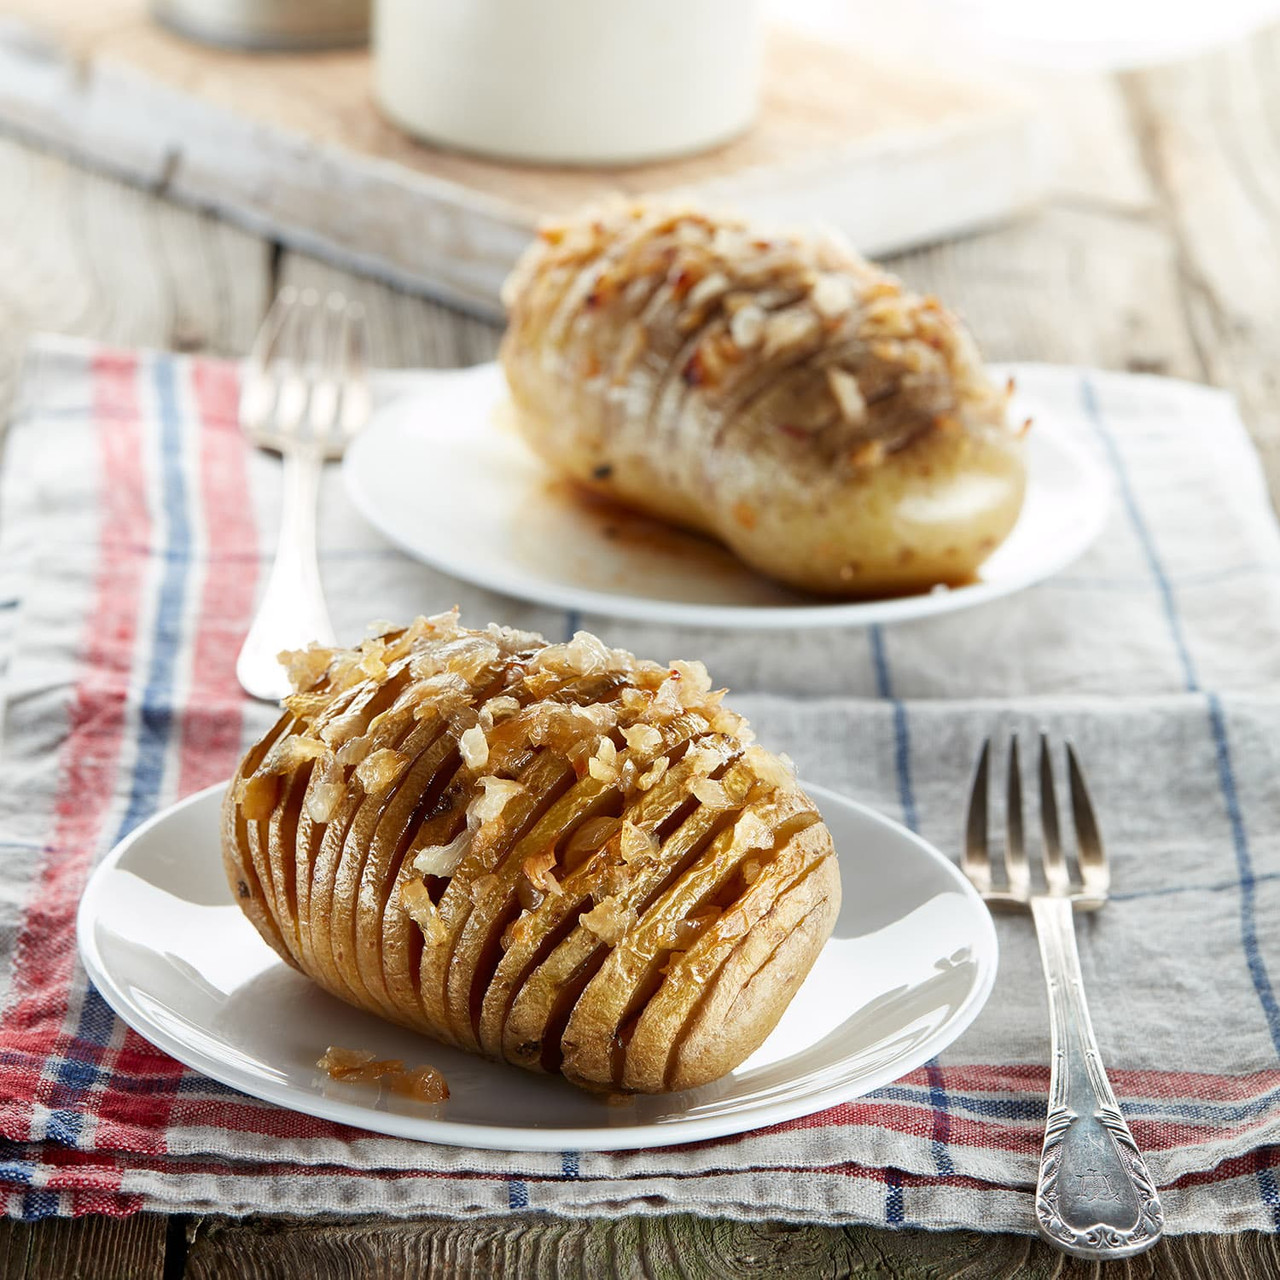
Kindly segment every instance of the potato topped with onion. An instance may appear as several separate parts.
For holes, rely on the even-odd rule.
[[[1021,430],[1006,422],[1009,389],[991,381],[965,328],[934,298],[911,294],[898,281],[829,236],[765,234],[736,217],[710,214],[688,205],[641,201],[614,205],[546,226],[503,290],[510,320],[501,355],[521,435],[555,472],[647,514],[714,537],[760,573],[806,591],[845,597],[908,593],[967,582],[1011,530],[1022,506],[1025,482]]]
[[[246,754],[229,789],[223,812],[223,860],[238,903],[280,956],[344,1000],[448,1043],[600,1090],[655,1092],[685,1089],[716,1079],[743,1061],[770,1032],[831,933],[841,890],[830,835],[784,759],[755,746],[746,721],[724,706],[700,663],[640,661],[582,631],[562,645],[502,627],[466,630],[453,612],[385,631],[352,650],[309,649],[288,656],[296,691],[273,729]]]

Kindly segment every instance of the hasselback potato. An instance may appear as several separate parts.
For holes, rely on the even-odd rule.
[[[750,566],[795,588],[841,596],[905,593],[969,580],[1017,521],[1025,488],[1020,431],[1006,424],[1008,389],[991,382],[965,329],[935,298],[912,295],[893,278],[829,236],[760,234],[740,219],[667,203],[618,203],[547,227],[514,270],[503,293],[510,319],[501,354],[521,434],[550,467],[601,494],[721,541]]]
[[[296,688],[274,728],[247,753],[229,789],[223,812],[223,860],[238,902],[275,951],[336,996],[443,1041],[596,1089],[656,1092],[693,1087],[730,1071],[764,1041],[834,926],[841,891],[830,835],[784,760],[754,745],[747,723],[723,705],[701,664],[641,662],[582,631],[563,645],[495,626],[481,632],[460,627],[454,612],[386,631],[351,650],[310,649],[288,656]]]

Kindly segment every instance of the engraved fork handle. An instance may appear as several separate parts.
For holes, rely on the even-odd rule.
[[[291,691],[285,670],[277,659],[282,650],[304,647],[312,641],[334,645],[334,634],[323,595],[317,559],[316,534],[316,512],[323,458],[316,450],[292,447],[283,454],[283,494],[278,546],[266,588],[236,664],[236,674],[243,688],[255,698],[277,701]]]
[[[1103,1068],[1085,998],[1075,936],[1072,904],[1067,897],[1036,896],[1031,902],[1048,990],[1052,1033],[1052,1064],[1047,1124],[1037,1185],[1036,1210],[1039,1231],[1046,1240],[1073,1255],[1104,1260],[1132,1256],[1152,1246],[1163,1230],[1162,1208],[1151,1176],[1122,1116]]]

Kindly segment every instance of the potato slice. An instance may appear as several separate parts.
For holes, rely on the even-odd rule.
[[[807,800],[796,791],[749,805],[734,816],[732,825],[721,831],[701,856],[644,913],[637,925],[617,944],[581,996],[564,1031],[562,1071],[570,1077],[600,1086],[621,1085],[623,1048],[618,1036],[629,1019],[639,1016],[663,982],[661,969],[680,944],[677,930],[679,923],[694,917],[737,878],[739,867],[747,858],[772,849],[778,831],[798,814],[812,821]],[[752,841],[754,831],[762,833]]]
[[[678,1036],[703,994],[744,938],[763,921],[785,894],[827,859],[834,861],[827,830],[816,822],[788,838],[762,872],[729,909],[687,951],[674,957],[658,988],[635,1015],[634,1030],[621,1026],[617,1031],[626,1040],[625,1059],[619,1084],[626,1089],[644,1092],[663,1092],[671,1087],[667,1082],[667,1067]],[[734,1027],[741,1051],[740,1062],[773,1026],[779,1012],[769,1005],[748,1013],[741,1028]],[[685,1069],[682,1088],[706,1082]],[[768,1027],[757,1040],[756,1016]]]
[[[735,947],[686,1022],[664,1069],[664,1089],[683,1090],[721,1077],[749,1057],[771,1033],[818,956],[835,923],[840,903],[840,883],[835,858],[824,857],[805,877],[785,892]]]
[[[565,904],[557,914],[573,925],[567,936],[523,979],[501,1029],[502,1056],[532,1069],[559,1068],[561,1053],[560,1036],[582,990],[608,958],[610,945],[580,920],[596,903],[592,895],[608,896],[605,884],[620,861],[616,853],[570,878],[565,885]],[[692,806],[692,811],[665,840],[656,859],[632,867],[614,897],[620,912],[641,911],[651,897],[677,876],[684,863],[734,815],[700,805],[688,790],[690,783],[705,774],[683,759],[627,817],[644,831],[655,831],[680,809]],[[740,748],[729,738],[701,739],[698,745],[713,755],[717,770],[732,760]],[[544,937],[561,922],[553,918],[526,943],[503,961],[513,967],[531,963],[539,935]],[[490,1036],[497,1025],[498,1009],[486,1001]],[[492,984],[490,998],[496,1003],[501,989]]]

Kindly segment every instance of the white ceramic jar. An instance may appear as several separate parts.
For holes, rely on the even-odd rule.
[[[493,157],[546,163],[625,164],[684,154],[713,146],[745,130],[755,115],[759,96],[760,30],[758,0],[375,0],[373,31],[375,96],[392,121],[429,141]]]

